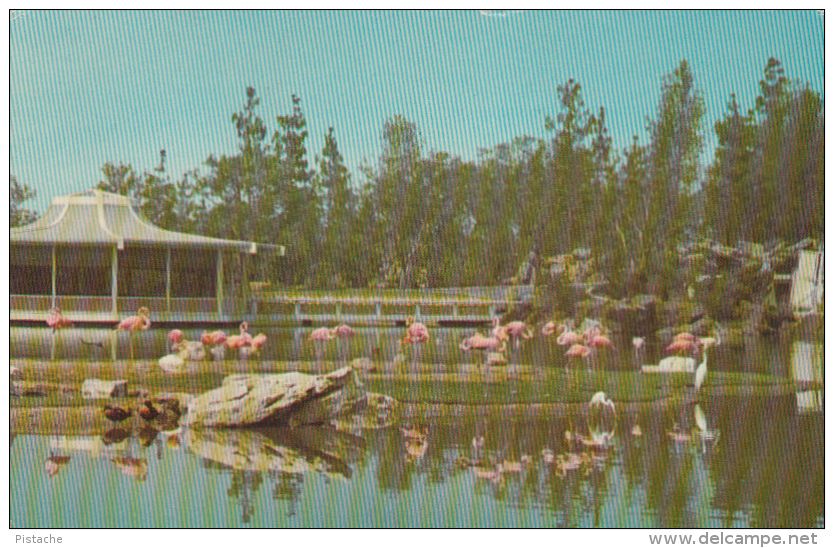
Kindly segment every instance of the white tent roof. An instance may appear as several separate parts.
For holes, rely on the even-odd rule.
[[[226,248],[256,254],[259,248],[277,250],[280,255],[285,254],[284,246],[259,244],[252,242],[214,238],[165,230],[152,225],[137,214],[127,197],[95,189],[79,193],[56,196],[43,216],[29,225],[10,229],[10,242],[37,244],[115,244],[122,250],[126,243],[167,246]]]

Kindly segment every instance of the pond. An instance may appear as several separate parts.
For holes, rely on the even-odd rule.
[[[12,527],[674,527],[824,527],[824,422],[821,390],[793,394],[717,395],[696,400],[687,397],[619,406],[605,426],[604,443],[595,445],[591,422],[576,411],[541,409],[522,412],[504,405],[465,405],[451,416],[409,411],[403,423],[380,429],[339,430],[323,426],[282,429],[219,430],[180,427],[166,432],[138,425],[110,429],[103,420],[95,432],[56,431],[12,434],[10,453],[10,517]],[[758,339],[720,347],[710,357],[710,371],[755,373],[802,380],[822,380],[822,346],[819,341]],[[458,353],[457,343],[468,330],[433,330],[433,340],[419,355],[423,369],[473,358]],[[272,350],[261,359],[313,360],[313,351],[304,343],[309,329],[269,329]],[[395,341],[403,329],[361,330],[347,351],[352,359],[375,347],[380,360],[391,359],[399,349]],[[565,366],[564,349],[539,338],[524,344],[516,360],[549,369]],[[605,375],[638,375],[628,341],[616,341],[618,348],[597,365]],[[12,328],[12,357],[24,357],[51,337],[32,328]],[[133,350],[148,358],[165,354],[165,330],[151,331]],[[104,331],[80,329],[78,334],[61,333],[58,350],[82,359],[89,349],[72,341]],[[522,385],[551,382],[531,378],[523,381],[518,392],[535,393]],[[661,344],[652,340],[648,360],[658,358]],[[327,357],[336,360],[334,345]]]

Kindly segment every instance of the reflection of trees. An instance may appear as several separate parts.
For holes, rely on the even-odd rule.
[[[653,435],[643,449],[646,474],[646,500],[648,508],[655,512],[656,518],[654,526],[663,528],[688,527],[695,527],[690,506],[695,467],[690,444],[673,441],[666,433],[671,423],[678,423],[682,430],[689,431],[693,425],[691,417],[684,407],[674,407],[668,416],[657,415]]]
[[[304,481],[304,474],[296,473],[291,473],[280,471],[270,471],[270,477],[274,483],[272,494],[273,500],[286,501],[289,503],[289,507],[288,516],[295,516],[297,505]]]
[[[711,460],[711,477],[716,486],[712,505],[723,513],[724,526],[736,525],[740,518],[749,514],[749,526],[764,528],[797,528],[818,526],[817,519],[823,515],[824,444],[822,415],[800,416],[796,414],[796,404],[794,396],[745,399],[743,406],[733,405],[724,406],[718,419],[721,432],[721,444]]]
[[[249,524],[253,511],[252,499],[263,481],[262,474],[263,473],[249,470],[233,470],[231,485],[227,491],[227,495],[231,498],[238,499],[241,507],[242,521]]]
[[[376,476],[379,488],[388,491],[406,491],[411,488],[412,478],[415,468],[415,464],[407,459],[404,440],[397,429],[387,429],[386,434],[378,442],[378,449],[377,472]]]
[[[566,429],[585,433],[589,427],[582,415],[559,418],[482,416],[428,425],[428,449],[420,458],[408,458],[407,438],[397,427],[364,432],[364,439],[328,428],[262,431],[211,431],[195,437],[190,431],[184,437],[184,447],[205,459],[205,467],[224,469],[233,478],[228,494],[240,504],[246,521],[253,515],[252,501],[260,483],[267,481],[274,501],[286,501],[288,515],[296,516],[305,482],[314,477],[344,481],[353,479],[357,469],[367,468],[377,485],[372,496],[398,496],[418,485],[433,491],[466,485],[472,501],[462,500],[461,507],[477,506],[479,497],[500,501],[489,506],[503,508],[565,527],[645,525],[660,527],[714,527],[717,512],[724,526],[748,525],[760,527],[818,526],[823,504],[822,417],[815,414],[797,416],[793,397],[777,398],[715,398],[703,406],[709,418],[707,429],[721,432],[720,443],[702,449],[703,426],[695,421],[692,404],[675,406],[641,417],[642,437],[631,436],[632,422],[620,417],[615,436],[607,448],[592,447],[564,438]],[[475,435],[484,435],[485,445],[473,454],[471,440]],[[628,511],[614,515],[603,513],[612,503]],[[675,440],[666,434],[676,421],[681,435]],[[573,458],[575,466],[565,468],[559,458]],[[314,487],[328,493],[328,486],[315,481]],[[496,476],[490,475],[501,464],[505,466]],[[547,447],[547,463],[541,451]]]
[[[202,457],[202,463],[205,468],[231,471],[232,481],[226,495],[239,501],[243,523],[249,523],[253,512],[253,496],[264,480],[264,473],[272,482],[272,500],[284,500],[289,502],[289,515],[295,514],[304,479],[304,474],[310,472],[331,476],[350,478],[354,472],[349,463],[360,459],[365,450],[364,439],[326,427],[304,426],[299,428],[259,429],[189,429],[185,437],[185,445],[189,451]]]

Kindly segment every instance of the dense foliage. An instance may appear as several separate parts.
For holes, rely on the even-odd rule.
[[[345,166],[334,128],[328,129],[323,150],[308,164],[307,128],[300,97],[292,96],[293,111],[278,118],[272,135],[258,114],[257,90],[249,86],[242,109],[230,117],[240,142],[235,155],[209,156],[206,169],[189,172],[176,182],[165,171],[165,150],[156,169],[140,174],[124,164],[105,163],[99,188],[132,196],[148,219],[163,228],[287,245],[287,257],[261,259],[252,277],[282,285],[327,288],[352,287],[435,287],[497,284],[514,276],[523,260],[540,267],[544,258],[582,248],[590,249],[614,297],[644,292],[667,294],[676,283],[676,254],[679,246],[707,237],[731,246],[742,240],[768,243],[824,237],[824,119],[821,95],[787,79],[779,60],[769,59],[755,105],[746,112],[731,95],[724,118],[714,125],[718,144],[711,166],[700,165],[705,151],[704,100],[686,60],[662,81],[661,98],[654,115],[647,118],[648,144],[637,140],[620,152],[613,148],[603,107],[592,111],[584,102],[580,83],[570,80],[556,89],[557,113],[543,121],[551,137],[539,140],[523,136],[481,152],[477,161],[465,161],[444,151],[427,150],[417,125],[398,115],[386,120],[382,129],[383,147],[376,162],[351,175]],[[19,205],[29,194],[12,176],[12,224],[32,220]]]

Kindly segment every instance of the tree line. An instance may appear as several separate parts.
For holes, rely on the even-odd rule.
[[[174,180],[166,171],[164,149],[158,167],[140,174],[127,164],[106,162],[98,188],[135,198],[144,217],[162,228],[220,237],[286,245],[286,257],[259,257],[253,277],[285,286],[320,288],[367,287],[406,288],[493,285],[508,279],[528,256],[540,266],[544,258],[582,248],[590,250],[614,297],[674,291],[679,247],[706,238],[731,246],[742,240],[767,244],[824,236],[824,125],[822,97],[807,86],[787,78],[778,59],[767,61],[756,102],[746,112],[733,95],[714,129],[718,144],[711,164],[701,165],[706,140],[704,99],[686,60],[661,81],[662,94],[653,116],[646,117],[647,143],[635,140],[620,152],[613,147],[603,106],[594,111],[584,103],[581,84],[571,79],[556,88],[557,112],[544,120],[548,138],[519,137],[480,152],[477,159],[469,162],[447,152],[427,149],[416,124],[397,114],[384,122],[382,148],[374,164],[363,164],[355,175],[346,169],[333,126],[328,129],[323,149],[308,163],[307,128],[300,97],[292,95],[292,111],[277,117],[272,131],[258,113],[259,97],[250,86],[241,109],[230,117],[240,143],[234,155],[208,156],[203,170],[195,169]],[[32,191],[11,176],[11,225],[32,221],[33,213],[21,207]]]

